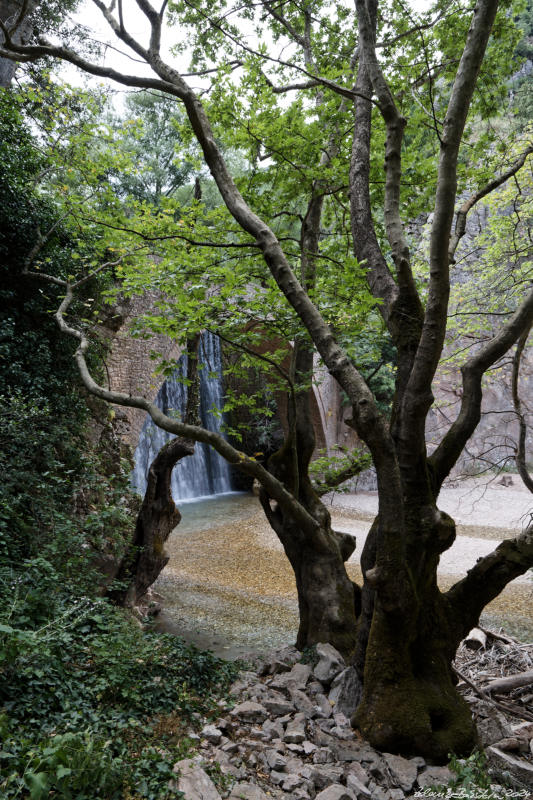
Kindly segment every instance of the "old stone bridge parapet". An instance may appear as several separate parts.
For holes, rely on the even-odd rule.
[[[177,360],[182,352],[177,343],[165,335],[154,335],[144,338],[131,335],[131,324],[152,308],[159,295],[148,292],[141,297],[119,300],[111,309],[100,330],[107,341],[109,347],[105,362],[108,385],[113,390],[144,397],[153,402],[163,382],[162,377],[154,375],[157,360],[152,355],[156,353],[166,361]],[[355,443],[355,433],[343,423],[340,389],[324,368],[317,368],[317,379],[313,388],[312,414],[318,448],[330,452],[336,444],[351,445]],[[135,450],[145,418],[145,412],[138,409],[123,407],[116,410],[117,427],[124,443]],[[283,425],[286,409],[286,399],[280,396],[277,400],[279,417]]]
[[[143,397],[149,401],[154,402],[163,380],[154,374],[157,361],[152,355],[156,353],[165,360],[179,359],[182,350],[174,341],[165,335],[152,335],[148,338],[131,336],[131,324],[150,310],[158,298],[157,294],[148,292],[141,297],[122,299],[115,303],[100,330],[107,341],[109,349],[105,361],[108,385],[112,390]],[[139,409],[122,407],[116,410],[117,419],[121,422],[118,428],[123,441],[133,449],[137,446],[146,413]]]

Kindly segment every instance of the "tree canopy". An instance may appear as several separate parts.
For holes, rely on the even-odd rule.
[[[5,42],[0,55],[26,63],[61,58],[100,78],[174,99],[183,111],[172,122],[182,149],[199,152],[217,191],[210,203],[175,192],[174,160],[153,198],[91,165],[93,196],[71,187],[68,200],[73,217],[107,229],[106,246],[116,253],[123,291],[135,293],[150,288],[162,292],[157,311],[147,321],[151,329],[185,342],[204,328],[216,329],[228,343],[269,368],[269,374],[289,389],[288,429],[283,446],[265,465],[216,434],[166,415],[144,397],[115,393],[93,379],[86,360],[90,342],[87,328],[67,316],[76,291],[94,273],[61,276],[65,297],[56,316],[62,331],[79,341],[75,356],[85,388],[105,401],[146,409],[156,424],[177,435],[207,443],[261,484],[261,504],[295,571],[300,611],[299,647],[328,640],[355,661],[363,683],[363,696],[353,721],[374,745],[390,752],[421,753],[442,761],[450,751],[467,751],[475,739],[469,711],[456,693],[450,663],[459,641],[476,622],[484,606],[533,562],[533,529],[501,545],[447,591],[440,591],[435,578],[439,557],[455,541],[455,522],[438,508],[438,493],[480,420],[483,375],[501,360],[531,325],[533,310],[527,224],[521,225],[531,193],[519,182],[533,149],[528,128],[493,121],[504,100],[515,47],[521,35],[510,2],[435,2],[427,12],[415,12],[401,3],[356,0],[355,6],[317,1],[288,3],[164,2],[158,9],[147,0],[134,0],[147,29],[138,39],[131,33],[127,4],[92,0],[118,41],[150,70],[126,71],[109,65],[97,51],[71,45],[68,33],[49,40],[38,31],[26,45],[16,42],[17,24],[2,27]],[[513,214],[493,213],[484,254],[498,274],[503,256],[513,261],[504,314],[462,363],[462,393],[459,414],[431,453],[426,446],[425,423],[434,400],[432,386],[446,344],[451,276],[472,208],[507,191],[513,192]],[[353,413],[349,422],[370,453],[378,478],[379,512],[362,555],[363,587],[353,586],[343,567],[355,544],[331,529],[331,520],[308,475],[314,447],[308,395],[315,365],[320,361],[344,393]],[[373,343],[372,362],[379,362],[387,348],[395,383],[391,401],[384,403],[368,362],[369,341]],[[283,342],[266,360],[258,350],[261,338]],[[426,248],[416,240],[421,221],[427,224]],[[198,164],[200,189],[206,174]],[[170,52],[161,42],[174,38]]]

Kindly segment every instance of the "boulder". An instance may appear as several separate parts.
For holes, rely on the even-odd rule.
[[[290,689],[290,696],[292,702],[298,711],[305,714],[306,718],[310,719],[317,715],[317,710],[315,705],[304,692],[298,689]]]
[[[322,693],[317,693],[314,698],[315,706],[315,716],[323,718],[328,718],[332,716],[332,706],[328,698]]]
[[[341,672],[333,679],[328,699],[335,712],[341,712],[348,718],[352,716],[360,702],[362,694],[362,684],[354,667],[348,667]]]
[[[317,790],[322,790],[330,785],[340,783],[344,776],[344,771],[342,767],[335,764],[330,765],[316,766],[312,767],[310,777],[314,784]]]
[[[316,750],[313,754],[313,763],[318,764],[322,764],[333,763],[335,760],[335,755],[329,747],[324,747]]]
[[[293,773],[290,773],[282,783],[282,787],[283,791],[288,792],[292,792],[303,784],[304,780],[301,776]]]
[[[270,690],[268,694],[262,699],[262,703],[271,716],[278,717],[293,713],[295,711],[295,707],[293,703],[288,701],[283,695],[276,691]]]
[[[332,682],[335,677],[347,667],[342,656],[331,644],[320,643],[316,645],[316,651],[319,656],[319,660],[313,671],[315,678],[323,684],[328,685]]]
[[[284,728],[282,723],[278,720],[266,720],[263,724],[262,729],[265,735],[268,736],[268,739],[282,739],[284,732]]]
[[[287,724],[282,740],[288,744],[302,744],[305,740],[307,738],[305,734],[305,715],[298,713]]]
[[[231,713],[232,716],[237,718],[244,723],[264,722],[268,715],[268,713],[264,706],[253,701],[246,701],[234,707]]]
[[[448,786],[449,782],[456,776],[446,767],[426,767],[418,776],[418,784],[420,788],[436,786]]]
[[[173,782],[173,788],[177,788],[188,800],[221,800],[221,797],[212,781],[204,770],[196,763],[191,759],[183,759],[175,764],[173,770],[178,774],[178,778],[177,782]]]
[[[228,800],[268,800],[268,797],[262,789],[255,784],[247,783],[238,783],[233,786]]]
[[[358,779],[356,775],[350,772],[346,777],[346,784],[347,788],[351,791],[358,800],[364,800],[369,799],[372,797],[371,793],[363,783]]]
[[[382,787],[375,784],[370,784],[369,787],[372,796],[372,800],[390,800],[390,796],[388,791],[384,790]]]
[[[346,787],[339,784],[332,784],[318,794],[316,796],[316,800],[357,800],[356,795],[354,795],[352,791]]]
[[[284,770],[287,764],[287,759],[281,755],[278,751],[272,748],[270,748],[265,751],[265,755],[266,761],[270,770],[280,771]]]
[[[349,775],[354,775],[357,779],[359,783],[363,784],[364,787],[367,787],[370,781],[370,778],[368,774],[358,762],[351,762],[346,766],[345,771],[346,780],[348,780]]]
[[[279,787],[286,778],[288,774],[279,772],[274,770],[270,774],[270,782]]]
[[[394,784],[398,786],[405,791],[410,791],[416,780],[418,772],[417,766],[410,760],[393,754],[383,753],[383,757],[389,768]]]
[[[212,724],[208,724],[202,729],[201,733],[201,737],[205,739],[212,744],[217,745],[221,742],[222,736],[222,731]]]
[[[477,722],[477,730],[481,744],[485,747],[496,743],[501,740],[512,736],[512,730],[502,713],[492,709],[488,717]]]
[[[275,689],[287,690],[290,688],[304,690],[312,671],[309,665],[300,663],[296,663],[289,672],[286,672],[278,675],[270,681],[270,686]]]
[[[297,720],[293,720],[287,724],[287,727],[284,736],[282,737],[284,742],[289,743],[300,744],[305,741],[306,737],[304,723]]]
[[[393,788],[389,790],[389,794],[390,800],[404,800],[405,796],[404,792],[399,788]]]

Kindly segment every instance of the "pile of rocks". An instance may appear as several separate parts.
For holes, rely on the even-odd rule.
[[[426,787],[448,784],[453,775],[446,767],[428,766],[422,757],[408,758],[376,751],[351,728],[349,719],[360,697],[360,685],[356,672],[330,644],[319,644],[316,648],[319,659],[314,667],[301,662],[302,654],[294,648],[286,648],[258,667],[257,672],[243,672],[230,691],[237,704],[230,712],[223,702],[224,714],[213,724],[206,724],[200,734],[191,734],[198,742],[199,756],[178,762],[174,767],[179,777],[175,783],[188,800],[221,800],[222,796],[237,800],[267,800],[271,798],[302,800],[398,800],[423,794]],[[222,777],[216,788],[208,773]],[[226,786],[226,790],[219,793],[220,785]]]

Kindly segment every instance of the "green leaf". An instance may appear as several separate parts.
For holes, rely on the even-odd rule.
[[[49,791],[48,775],[43,772],[38,773],[26,772],[25,779],[30,791],[30,796],[31,800],[41,800],[47,796]]]
[[[10,626],[2,624],[0,624],[0,632],[7,633],[11,634],[14,633],[14,629]]]
[[[56,774],[57,778],[60,779],[64,777],[72,774],[72,770],[69,768],[62,765],[59,765],[57,769]]]

